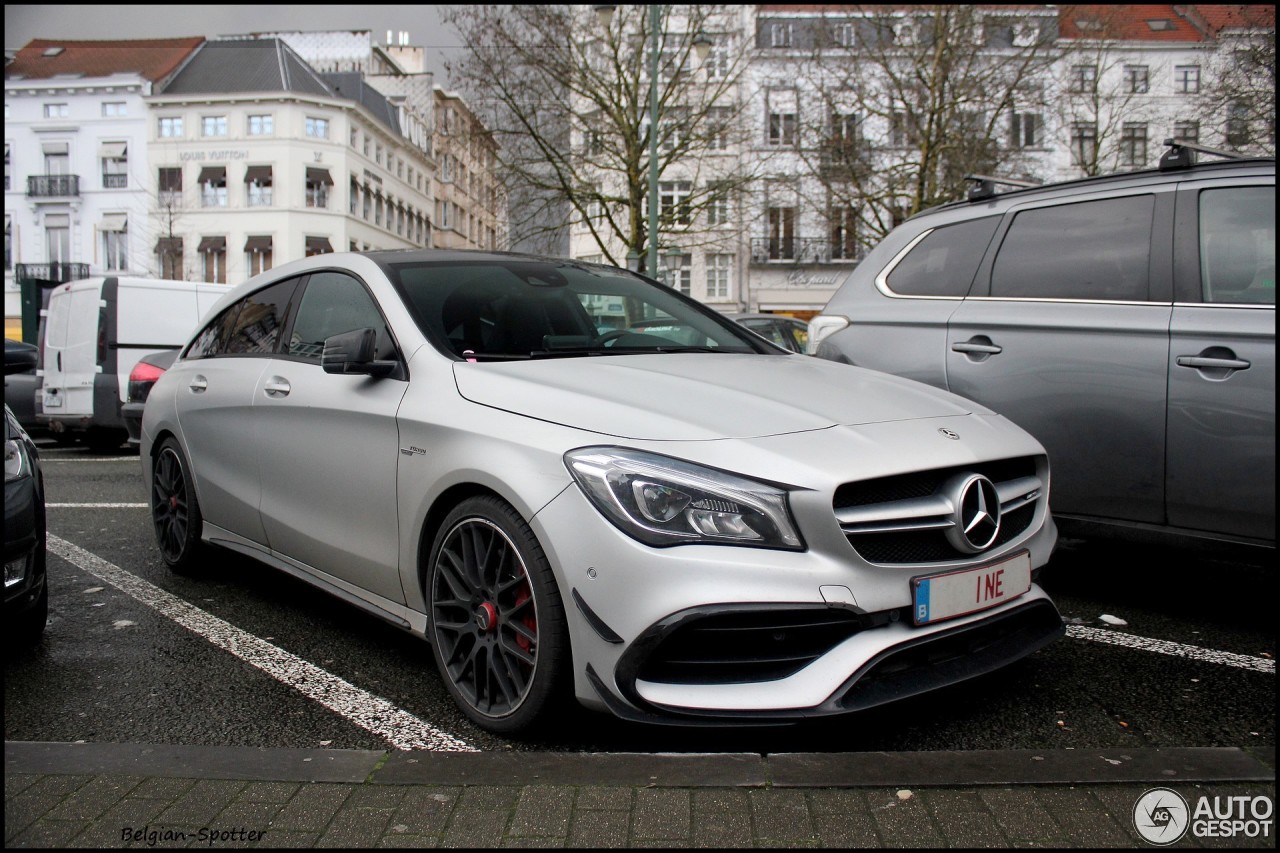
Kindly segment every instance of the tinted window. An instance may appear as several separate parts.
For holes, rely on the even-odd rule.
[[[992,297],[1141,301],[1147,298],[1154,196],[1141,195],[1041,208],[1017,213],[1002,243],[992,271],[991,292]]]
[[[273,353],[279,337],[280,328],[284,321],[289,300],[296,286],[296,280],[288,280],[256,292],[239,301],[236,319],[224,349],[224,354],[252,354]]]
[[[392,360],[396,358],[394,342],[386,325],[372,298],[359,281],[345,274],[334,272],[314,273],[307,282],[290,336],[288,354],[319,362],[323,351],[324,342],[328,337],[365,328],[374,328],[377,334],[376,359],[381,360]]]
[[[925,237],[893,270],[886,281],[894,293],[906,295],[963,297],[967,294],[980,262],[1001,217],[991,216],[937,228]]]
[[[205,358],[218,355],[223,351],[225,342],[235,321],[240,305],[236,303],[220,312],[199,334],[192,342],[184,356],[186,358]]]
[[[1203,298],[1205,302],[1275,304],[1275,187],[1233,187],[1203,191],[1200,196],[1200,249]]]
[[[782,329],[772,320],[743,320],[742,325],[778,345],[791,349],[791,344],[785,336]]]

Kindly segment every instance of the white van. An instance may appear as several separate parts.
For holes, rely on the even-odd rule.
[[[200,319],[230,287],[226,285],[198,282],[107,276],[61,284],[50,293],[41,333],[41,392],[35,420],[48,426],[55,436],[70,438],[82,433],[91,447],[98,450],[116,448],[127,438],[121,408],[125,400],[130,372],[142,356],[182,346],[197,327]]]

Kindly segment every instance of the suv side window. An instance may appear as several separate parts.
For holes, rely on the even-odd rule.
[[[1153,195],[1139,195],[1031,209],[1016,214],[1001,244],[992,269],[990,296],[997,298],[1031,298],[1072,300],[1147,301],[1155,199]]]
[[[319,363],[326,338],[363,328],[374,328],[377,334],[376,356],[377,360],[393,360],[397,358],[395,344],[383,318],[373,300],[360,281],[346,274],[331,271],[312,274],[307,282],[290,336],[288,355]]]
[[[206,326],[192,342],[183,357],[188,359],[207,358],[222,354],[225,343],[234,324],[240,307],[240,303],[235,303],[222,311],[210,322]]]
[[[886,279],[889,288],[898,295],[963,297],[967,295],[982,258],[1000,220],[1000,216],[990,216],[937,228],[931,232],[896,265]]]
[[[1210,303],[1246,303],[1275,304],[1275,187],[1250,186],[1203,190],[1200,194],[1200,246],[1202,299]]]
[[[290,299],[296,287],[297,279],[291,279],[254,292],[238,302],[238,314],[223,352],[227,354],[269,354],[274,352]]]

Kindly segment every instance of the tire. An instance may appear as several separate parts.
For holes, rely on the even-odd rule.
[[[48,584],[47,577],[38,599],[32,607],[19,613],[12,617],[7,626],[11,638],[18,644],[22,646],[36,645],[41,639],[44,632],[48,617]]]
[[[427,634],[436,664],[447,689],[465,714],[484,730],[505,734],[524,733],[545,723],[563,702],[570,654],[562,600],[549,563],[527,522],[511,507],[497,497],[475,497],[462,501],[445,519],[431,549],[425,580],[428,621]]]
[[[207,549],[201,538],[203,520],[185,456],[177,440],[171,437],[164,440],[155,456],[152,468],[151,497],[151,512],[158,546],[163,560],[170,569],[177,573],[191,573],[202,567]]]

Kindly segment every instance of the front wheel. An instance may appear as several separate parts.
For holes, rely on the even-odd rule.
[[[524,731],[546,721],[552,708],[560,702],[570,652],[562,602],[549,562],[531,529],[514,509],[496,497],[477,497],[464,500],[445,520],[431,550],[425,582],[428,611],[428,634],[437,666],[451,695],[467,715],[483,729],[506,734]]]
[[[166,438],[155,457],[152,469],[151,506],[154,529],[162,558],[171,570],[180,573],[191,573],[203,563],[204,545],[201,539],[203,519],[184,454],[175,438]]]

